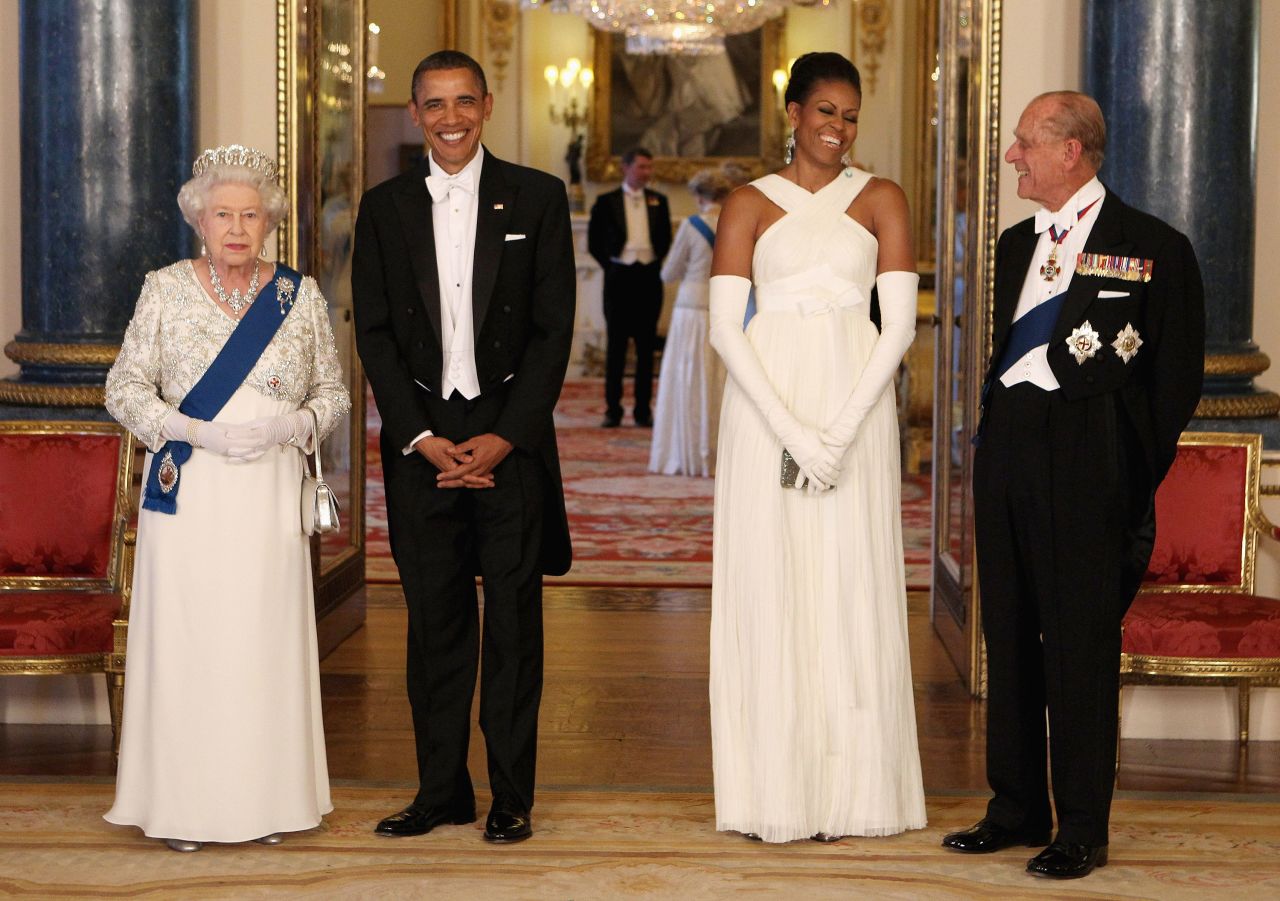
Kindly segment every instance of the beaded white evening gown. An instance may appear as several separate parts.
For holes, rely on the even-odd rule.
[[[891,387],[869,413],[847,457],[835,489],[815,496],[779,486],[781,444],[730,372],[723,403],[715,490],[710,688],[717,829],[756,833],[768,842],[784,842],[823,832],[838,835],[888,835],[926,825],[909,662],[900,513],[900,470],[897,422]],[[869,300],[876,273],[878,241],[845,212],[871,175],[850,168],[814,195],[774,174],[753,183],[787,214],[759,237],[752,260],[757,309],[745,332],[776,392],[798,420],[821,429],[834,419],[859,377],[879,334],[869,318]]]
[[[680,281],[663,351],[656,401],[648,471],[668,475],[712,476],[725,371],[722,362],[709,343],[708,312],[708,282],[713,247],[687,219],[680,226],[662,269],[663,281]],[[701,213],[700,217],[714,230],[717,217]]]
[[[113,823],[139,826],[147,836],[218,842],[237,842],[315,827],[332,810],[322,721],[309,541],[301,532],[298,502],[303,463],[296,448],[272,449],[253,462],[237,463],[198,447],[182,468],[176,515],[140,511],[127,654],[123,728],[114,804],[104,818]],[[188,264],[180,263],[150,275],[107,385],[107,408],[152,450],[160,447],[159,424],[209,365],[235,326],[203,292]],[[298,409],[304,403],[316,411],[323,436],[348,409],[324,301],[311,278],[305,278],[292,310],[257,364],[217,417],[220,422],[241,423]]]

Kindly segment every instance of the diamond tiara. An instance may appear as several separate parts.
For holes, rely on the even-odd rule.
[[[260,151],[238,144],[233,144],[204,150],[194,162],[192,168],[192,176],[200,176],[212,166],[226,165],[243,167],[260,172],[268,178],[273,180],[277,177],[278,169],[276,162],[270,157]]]

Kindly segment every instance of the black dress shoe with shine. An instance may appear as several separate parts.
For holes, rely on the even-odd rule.
[[[645,428],[653,428],[653,423],[652,416],[649,414],[636,414],[634,418],[635,423],[638,427]]]
[[[968,829],[947,834],[942,840],[943,847],[965,853],[992,853],[1013,846],[1035,847],[1049,844],[1050,837],[1047,831],[1042,833],[1005,827],[988,819],[984,818]]]
[[[1029,861],[1026,868],[1028,873],[1049,878],[1064,879],[1080,878],[1088,875],[1096,868],[1106,866],[1108,858],[1108,848],[1107,844],[1097,845],[1058,841],[1056,840],[1043,851]]]
[[[607,414],[606,415],[601,423],[601,428],[618,428],[621,424],[621,416],[617,415]]]
[[[505,806],[500,807],[495,805],[490,811],[486,821],[484,839],[492,843],[502,844],[519,842],[532,837],[531,819],[528,812],[517,809],[513,806]]]
[[[474,808],[433,807],[422,805],[412,804],[403,810],[380,821],[375,829],[375,834],[397,837],[413,836],[426,834],[439,825],[462,825],[474,822],[476,818]]]

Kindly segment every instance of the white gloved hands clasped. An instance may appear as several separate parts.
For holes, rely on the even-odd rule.
[[[287,414],[256,419],[243,424],[229,427],[226,432],[231,444],[227,456],[236,462],[249,462],[257,459],[269,450],[280,445],[289,444],[305,447],[312,434],[314,420],[308,411],[298,410]]]
[[[718,275],[710,278],[710,342],[720,355],[729,373],[761,413],[771,429],[799,466],[803,478],[809,480],[805,490],[814,493],[833,487],[839,475],[840,459],[821,439],[818,430],[800,423],[777,395],[744,333],[742,324],[751,286],[750,280],[740,276]]]
[[[197,420],[175,410],[162,422],[160,437],[167,441],[174,440],[189,443],[194,436],[196,446],[227,457],[232,444],[227,431],[235,427],[226,423]]]

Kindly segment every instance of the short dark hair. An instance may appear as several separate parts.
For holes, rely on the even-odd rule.
[[[416,90],[420,77],[424,72],[464,68],[470,70],[478,81],[482,95],[488,95],[487,82],[483,69],[477,61],[462,51],[448,49],[435,52],[420,61],[414,71],[411,83],[411,102],[417,104]]]
[[[627,150],[621,157],[622,165],[629,166],[634,162],[637,157],[643,157],[652,160],[655,156],[647,149],[641,146],[637,146]]]
[[[818,82],[829,81],[845,82],[853,87],[861,97],[860,75],[855,65],[842,55],[834,52],[812,52],[801,55],[792,65],[783,101],[787,104],[794,102],[802,104],[807,100]]]

